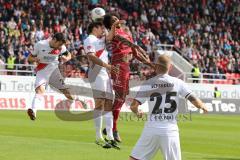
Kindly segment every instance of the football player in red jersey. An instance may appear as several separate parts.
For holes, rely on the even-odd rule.
[[[121,108],[125,101],[125,99],[129,92],[129,84],[130,72],[129,63],[132,58],[136,58],[140,61],[151,66],[153,66],[150,61],[144,50],[140,47],[134,44],[133,39],[130,32],[125,28],[121,25],[123,23],[113,23],[120,20],[115,16],[111,15],[105,15],[104,18],[103,22],[105,26],[109,31],[110,29],[107,41],[110,41],[111,47],[112,56],[111,61],[111,65],[117,67],[119,71],[117,75],[115,72],[111,72],[111,77],[113,80],[113,88],[115,92],[115,98],[113,106],[113,115],[114,119],[113,128],[113,133],[114,137],[117,142],[121,142],[121,139],[118,132],[117,127],[117,122]],[[116,24],[118,25],[113,25]]]

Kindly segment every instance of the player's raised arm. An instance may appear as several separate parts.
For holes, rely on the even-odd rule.
[[[146,55],[146,51],[139,46],[130,41],[123,37],[119,35],[115,35],[114,38],[117,39],[123,43],[127,45],[132,48],[133,54],[135,57],[136,58],[140,61],[149,65],[150,64],[151,64],[150,61],[150,60],[147,54]],[[152,65],[149,66],[153,67],[152,66]]]
[[[145,64],[153,68],[155,68],[155,65],[152,63],[151,62],[149,58],[146,54],[144,54],[135,48],[132,48],[133,54],[136,59]],[[141,48],[140,45],[139,47]],[[142,50],[145,52],[143,49]]]
[[[61,58],[62,62],[64,63],[70,60],[71,58],[72,57],[70,52],[66,52],[68,53],[66,55],[62,55]]]
[[[36,58],[38,57],[31,54],[29,54],[28,59],[28,61],[34,63],[32,62],[37,62],[38,64],[39,60],[40,59]]]
[[[70,60],[72,57],[71,53],[68,51],[65,45],[63,45],[61,51],[61,53],[60,58],[63,63],[64,63]]]
[[[143,63],[149,65],[149,66],[154,68],[154,65],[151,63],[149,58],[144,49],[143,49],[139,46],[135,44],[129,40],[119,35],[111,35],[113,33],[110,33],[108,34],[112,36],[109,37],[113,37],[113,38],[118,40],[124,44],[132,48],[133,53],[134,57]],[[115,26],[114,28],[116,28]]]
[[[34,62],[40,63],[39,62],[39,58],[37,58],[37,54],[38,56],[40,46],[39,45],[41,44],[37,43],[34,45],[34,49],[32,53],[31,54],[30,53],[28,57],[28,61],[33,63]]]
[[[197,97],[195,95],[191,94],[192,95],[189,95],[187,99],[196,107],[203,110],[205,114],[206,113],[208,112],[206,107],[202,101]]]
[[[69,61],[72,57],[72,55],[67,49],[66,51],[62,53],[61,58],[62,61],[65,62]]]

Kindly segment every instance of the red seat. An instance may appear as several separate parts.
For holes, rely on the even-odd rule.
[[[220,84],[225,84],[225,80],[220,80]]]
[[[203,83],[208,83],[208,80],[203,80]]]
[[[220,81],[218,80],[216,80],[212,83],[216,84],[220,84]]]
[[[236,79],[237,75],[236,73],[232,73],[231,75],[231,79]]]
[[[240,79],[240,74],[236,74],[236,78],[239,79]]]
[[[228,84],[228,80],[223,80],[223,84]]]
[[[228,79],[230,80],[227,80],[227,84],[233,84],[233,80],[232,79]]]
[[[226,78],[229,79],[230,79],[231,75],[230,73],[226,73]]]
[[[235,73],[231,73],[230,79],[235,79]]]

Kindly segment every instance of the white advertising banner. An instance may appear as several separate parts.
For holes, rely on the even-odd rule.
[[[0,110],[24,110],[28,109],[31,105],[34,94],[34,87],[35,77],[21,76],[6,76],[0,75]],[[71,105],[70,110],[75,111],[88,111],[94,109],[94,101],[92,97],[92,91],[89,82],[85,80],[77,78],[68,78],[65,82],[71,86],[77,86],[75,87],[71,87],[79,91],[74,91],[78,96],[80,100],[84,101],[87,106],[83,107],[81,102],[78,101]],[[69,110],[68,106],[64,104],[60,104],[61,101],[67,99],[63,95],[53,90],[48,86],[44,97],[45,101],[44,106],[39,106],[39,110],[53,110],[57,109],[64,110]],[[222,94],[222,99],[224,99],[224,103],[230,104],[228,111],[235,111],[234,107],[232,107],[231,100],[233,100],[232,104],[233,103],[236,105],[240,104],[240,85],[218,85],[218,89]],[[213,97],[214,87],[217,85],[210,84],[188,84],[191,89],[196,95],[205,101],[204,99],[208,99],[207,101],[208,105]],[[129,105],[136,92],[138,87],[135,85],[135,87],[131,88],[130,96],[128,96],[126,102],[123,107],[121,111],[125,112],[129,112]],[[214,112],[217,111],[217,105],[221,106],[219,102],[213,101],[212,105],[215,106],[215,110],[211,110]],[[144,112],[148,111],[147,102],[140,107]],[[190,104],[188,106],[188,110],[195,111]],[[131,82],[131,84],[137,84],[139,82]],[[227,110],[226,109],[223,104],[223,111]],[[240,111],[236,106],[236,111]]]
[[[34,87],[35,77],[19,76],[0,76],[0,110],[27,110],[31,105],[34,94],[35,96]],[[91,90],[90,84],[85,80],[77,78],[70,78],[65,80],[66,84],[70,84],[72,86],[77,86],[72,89],[81,89],[77,92],[78,98],[87,105],[83,107],[81,102],[79,101],[74,102],[70,107],[70,111],[88,111],[94,109],[94,100],[91,95],[92,95]],[[44,97],[45,101],[44,102],[44,106],[38,106],[38,110],[53,110],[57,109],[62,110],[69,110],[69,106],[65,104],[60,102],[66,99],[64,95],[53,90],[48,86],[45,93]],[[126,112],[130,112],[129,105],[131,101],[131,98],[127,98],[126,103],[122,106],[122,111]],[[145,108],[144,111],[148,111]],[[146,108],[148,107],[143,107]]]
[[[190,88],[198,97],[203,98],[213,98],[214,89],[216,86],[221,93],[221,98],[228,99],[240,99],[240,85],[228,85],[210,84],[203,84],[193,83],[189,83]]]

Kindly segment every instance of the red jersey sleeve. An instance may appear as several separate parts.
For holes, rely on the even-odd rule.
[[[132,50],[131,47],[130,47],[123,42],[117,39],[114,39],[112,42],[112,48],[113,58],[112,56],[113,60],[115,58],[117,59],[124,56],[124,55],[131,54],[132,54]],[[120,36],[132,42],[133,42],[133,40],[132,36],[122,29],[116,29],[115,34]]]

